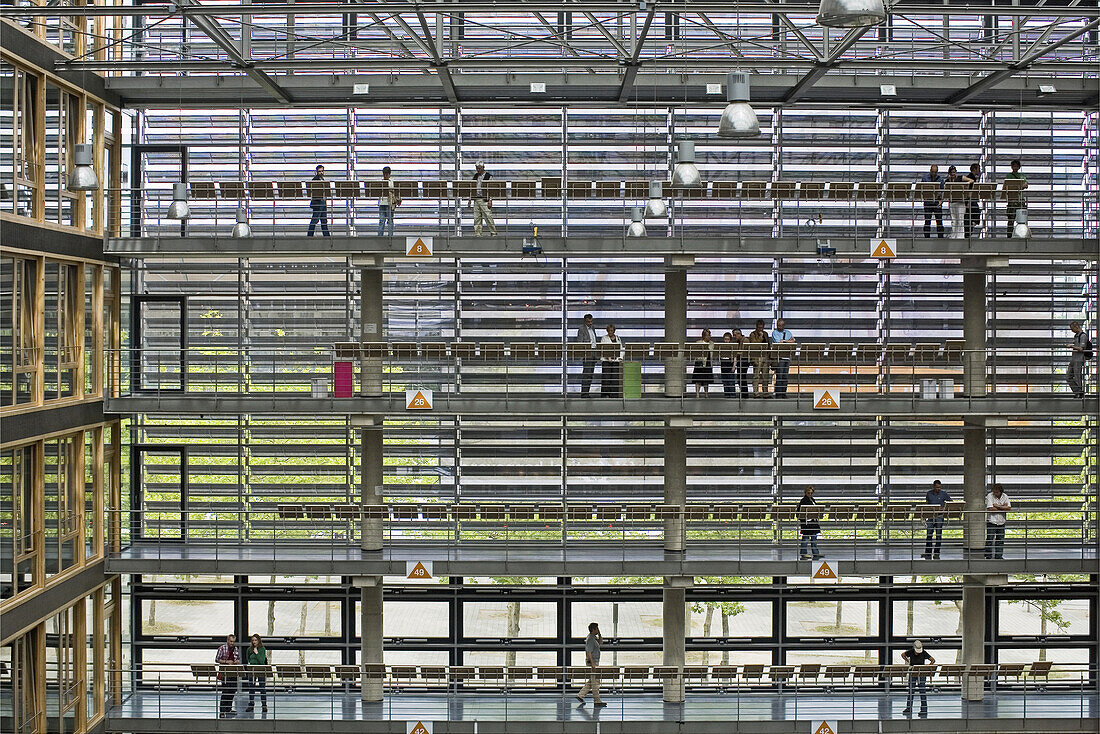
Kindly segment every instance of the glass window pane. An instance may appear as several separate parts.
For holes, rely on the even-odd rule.
[[[234,632],[233,602],[226,600],[209,601],[195,600],[143,599],[141,605],[141,634],[146,635],[186,635],[222,637]]]

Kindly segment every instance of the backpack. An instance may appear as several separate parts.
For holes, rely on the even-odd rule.
[[[1094,356],[1093,344],[1090,338],[1086,337],[1086,342],[1083,351],[1084,360],[1091,361]]]

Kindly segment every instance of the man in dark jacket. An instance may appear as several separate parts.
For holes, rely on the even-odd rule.
[[[311,219],[306,236],[313,237],[317,224],[320,223],[322,235],[326,237],[330,236],[327,219],[327,202],[325,198],[320,196],[313,196],[310,200],[310,206],[312,213]],[[318,165],[315,170],[315,175],[312,180],[315,181],[324,181],[324,165]]]
[[[811,484],[804,489],[804,496],[800,501],[798,507],[798,517],[800,525],[801,540],[800,547],[800,560],[817,560],[823,557],[819,552],[817,538],[821,531],[819,520],[819,513],[815,506],[816,502],[813,498],[815,489]]]

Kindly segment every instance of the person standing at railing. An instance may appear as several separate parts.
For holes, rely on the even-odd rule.
[[[735,366],[738,379],[739,388],[743,396],[749,394],[749,388],[748,375],[751,362],[747,357],[739,356],[736,359]],[[741,330],[735,327],[732,332],[732,341],[738,345],[738,351],[743,350],[746,339]]]
[[[1093,359],[1093,348],[1090,340],[1077,320],[1070,323],[1070,328],[1074,335],[1070,345],[1071,355],[1067,369],[1066,380],[1070,387],[1075,398],[1083,399],[1085,395],[1085,361]]]
[[[252,634],[251,643],[246,654],[246,663],[249,667],[248,673],[249,691],[249,698],[246,711],[251,713],[254,709],[255,692],[259,689],[261,701],[261,711],[266,714],[268,710],[266,690],[266,671],[257,671],[253,666],[267,666],[271,664],[269,655],[258,634]]]
[[[760,355],[755,357],[753,367],[753,394],[758,397],[767,397],[768,389],[770,382],[770,359],[766,346]],[[765,321],[757,320],[753,331],[748,336],[746,341],[750,344],[759,344],[768,345],[771,341],[765,329]]]
[[[606,334],[601,340],[601,344],[619,344],[617,354],[610,356],[603,356],[601,362],[601,394],[605,397],[623,397],[623,365],[625,350],[620,339],[616,334],[614,325],[609,323],[606,327]]]
[[[710,329],[703,328],[700,338],[696,343],[704,350],[702,355],[695,359],[692,376],[696,397],[700,397],[700,391],[705,394],[709,392],[709,386],[713,381],[713,344]]]
[[[307,236],[312,237],[314,235],[317,224],[320,223],[322,235],[326,237],[331,236],[328,226],[327,213],[327,200],[322,196],[312,196],[309,203],[312,215],[307,232]],[[324,165],[317,165],[315,171],[315,175],[311,181],[325,181],[324,174]]]
[[[931,218],[935,216],[937,227],[937,238],[944,238],[944,230],[942,205],[943,201],[942,192],[944,185],[944,179],[938,175],[938,165],[931,165],[928,173],[921,178],[921,182],[936,184],[936,193],[926,193],[923,202],[924,215],[923,234],[924,238],[930,238],[931,232]]]
[[[1011,172],[1005,176],[1005,188],[1007,223],[1007,232],[1006,237],[1012,238],[1014,230],[1016,212],[1021,209],[1026,209],[1027,205],[1023,190],[1028,188],[1026,177],[1020,173],[1021,160],[1015,159],[1010,162]],[[1010,181],[1019,183],[1009,184]]]
[[[786,397],[791,360],[787,357],[780,356],[774,361],[776,377],[774,388],[774,393],[777,398]],[[775,344],[788,344],[792,346],[796,343],[793,333],[785,328],[785,319],[779,317],[771,334],[771,342]]]
[[[492,212],[492,201],[486,189],[485,182],[491,179],[492,175],[485,170],[485,164],[479,160],[476,164],[476,171],[473,176],[474,190],[470,204],[474,212],[474,236],[481,236],[484,225],[489,227],[490,236],[498,236]]]
[[[919,676],[910,674],[909,678],[907,704],[902,714],[911,715],[913,699],[915,691],[919,695],[921,704],[919,717],[927,717],[927,676]],[[923,643],[916,639],[911,647],[902,652],[901,657],[908,666],[934,665],[936,661],[928,652],[923,649]]]
[[[965,232],[966,238],[971,238],[980,226],[981,220],[982,208],[974,189],[981,176],[981,169],[979,164],[975,163],[970,166],[968,174],[963,177],[963,181],[968,184],[968,190],[965,226]]]
[[[589,396],[596,361],[595,352],[598,339],[593,324],[593,315],[589,313],[583,316],[582,324],[578,331],[576,339],[577,343],[587,345],[590,350],[590,355],[582,358],[581,385],[581,394],[585,397]]]
[[[600,656],[603,639],[597,622],[591,622],[588,627],[589,632],[585,641],[585,663],[589,670],[586,682],[576,695],[582,706],[585,702],[585,697],[590,693],[592,694],[594,706],[601,707],[608,705],[601,698],[599,692],[601,682],[598,668],[600,661]]]
[[[921,558],[930,559],[939,559],[942,545],[942,535],[945,513],[945,506],[951,499],[948,493],[942,489],[942,484],[940,480],[935,480],[931,490],[926,493],[926,505],[936,508],[931,510],[933,514],[926,519],[926,546]]]
[[[816,507],[816,502],[813,498],[815,490],[811,484],[804,489],[804,497],[799,501],[797,514],[800,525],[800,560],[817,560],[822,558],[818,546],[818,536],[821,532],[820,521],[820,514]]]
[[[953,198],[948,203],[951,220],[951,237],[957,239],[962,239],[965,235],[966,226],[965,222],[966,216],[966,201]],[[958,174],[956,166],[951,165],[948,170],[948,175],[944,183],[945,190],[947,183],[958,183],[964,180]]]
[[[217,675],[220,690],[219,705],[219,718],[233,717],[233,706],[238,680],[236,674],[228,674],[220,669]],[[235,635],[229,634],[226,638],[226,642],[217,649],[215,659],[216,664],[220,666],[238,666],[242,663],[240,653],[235,643]]]
[[[734,397],[736,394],[736,381],[734,369],[734,364],[735,358],[730,356],[720,356],[720,371],[723,388],[723,393],[726,398]],[[731,331],[723,334],[723,344],[733,344],[733,337]]]
[[[394,233],[394,213],[401,200],[397,195],[395,185],[391,178],[392,169],[389,165],[382,168],[382,191],[378,200],[379,218],[377,236],[381,237],[387,233],[391,237]]]
[[[1003,551],[1006,521],[1006,512],[1011,509],[1011,504],[1000,483],[996,483],[986,497],[987,518],[985,558],[1003,559]]]

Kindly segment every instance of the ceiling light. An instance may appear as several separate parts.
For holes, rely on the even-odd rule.
[[[880,94],[883,96],[897,96],[897,90],[895,85],[882,84],[880,87]]]
[[[646,218],[663,218],[667,216],[667,206],[663,196],[663,182],[659,181],[651,181],[649,184],[649,198],[646,204],[644,213]]]
[[[816,21],[819,25],[830,27],[847,28],[861,27],[879,24],[886,20],[886,12],[883,0],[821,0]]]
[[[627,237],[642,237],[646,236],[646,230],[643,221],[643,208],[637,206],[632,208],[631,213],[631,217],[632,221],[627,230]]]
[[[746,138],[760,136],[760,130],[759,122],[755,112],[749,103],[750,95],[749,75],[745,72],[733,71],[728,74],[727,85],[727,97],[728,103],[721,116],[717,136],[723,138]]]
[[[186,183],[173,183],[173,200],[167,212],[167,218],[172,219],[186,219],[190,214],[188,202],[188,187]]]
[[[89,144],[76,144],[73,149],[73,168],[69,175],[66,188],[71,191],[93,191],[99,189],[99,184],[93,163],[94,157],[93,146]]]
[[[690,141],[680,141],[678,145],[677,162],[673,173],[672,182],[674,187],[681,188],[689,188],[701,186],[701,175],[695,164],[695,143]]]
[[[364,95],[369,94],[369,83],[357,83],[353,85],[353,94],[358,95]]]
[[[237,209],[236,216],[236,223],[233,228],[231,236],[234,238],[248,238],[252,236],[252,232],[247,217],[247,211],[244,207]]]
[[[530,93],[546,93],[546,87],[545,83],[537,82],[531,82],[530,85]]]
[[[1039,84],[1039,94],[1052,94],[1057,91],[1055,86],[1050,84]]]

